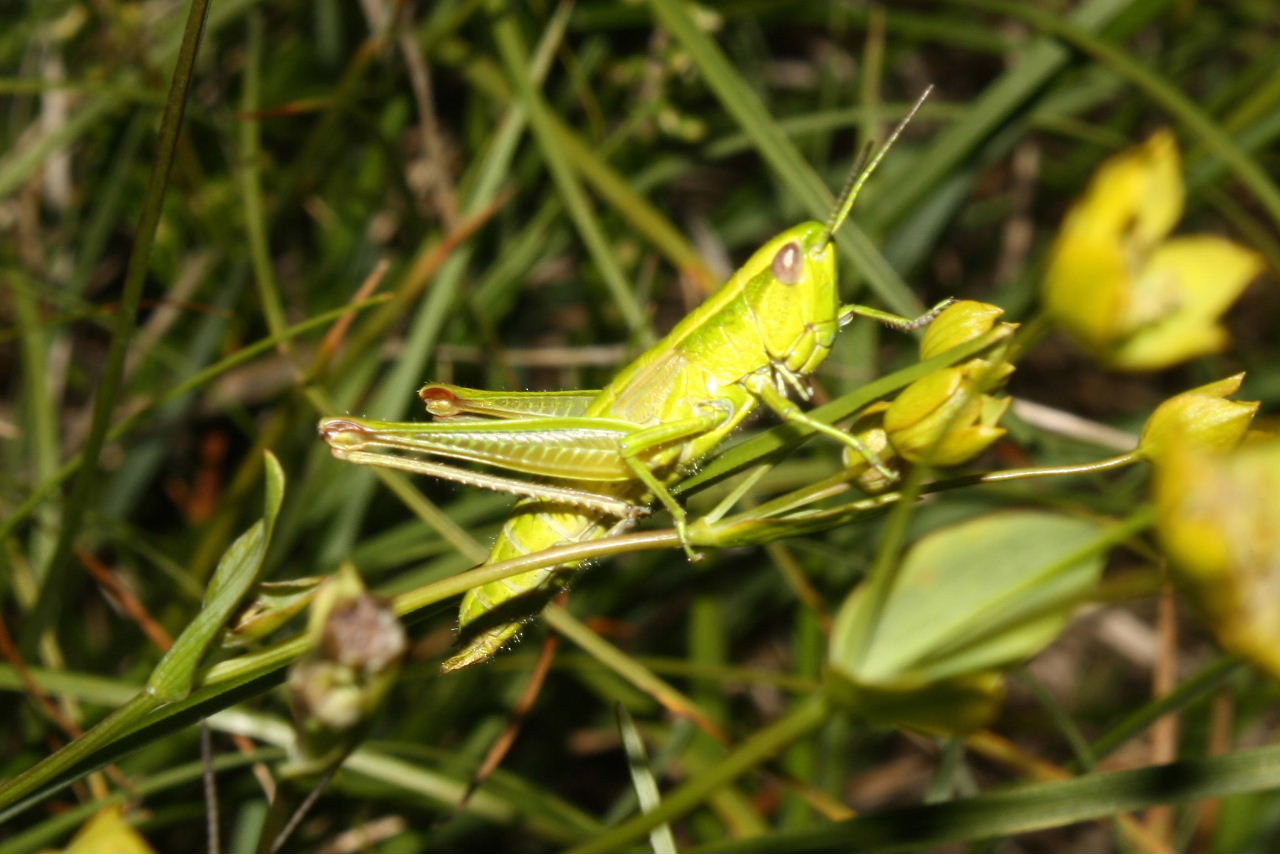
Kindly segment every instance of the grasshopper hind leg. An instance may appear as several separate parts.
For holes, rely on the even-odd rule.
[[[473,665],[489,661],[507,644],[516,640],[523,627],[523,622],[512,622],[491,629],[473,638],[462,650],[445,660],[440,668],[442,673],[454,672]]]
[[[460,648],[441,665],[441,671],[447,673],[488,661],[504,648],[517,640],[526,623],[537,617],[545,603],[567,589],[582,569],[581,565],[572,563],[534,570],[467,590],[460,608],[458,635]],[[510,522],[489,561],[493,562],[533,552],[509,530]],[[629,514],[617,520],[599,536],[610,536],[626,531],[634,525],[638,516]],[[587,538],[584,532],[556,531],[562,542],[572,542]]]
[[[515,576],[507,581],[518,580],[524,591],[516,592],[502,581],[480,586],[467,592],[461,609],[459,631],[460,649],[441,665],[441,672],[453,672],[491,659],[506,646],[516,640],[527,622],[537,616],[544,604],[567,587],[575,569],[571,567],[550,567]]]

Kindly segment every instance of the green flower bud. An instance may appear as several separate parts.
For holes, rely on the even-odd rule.
[[[1148,459],[1158,459],[1176,445],[1189,444],[1206,451],[1227,451],[1239,445],[1261,403],[1226,400],[1227,396],[1239,390],[1245,374],[1241,373],[1172,397],[1161,404],[1146,422],[1137,452]]]
[[[398,676],[400,661],[407,648],[407,636],[388,600],[369,594],[352,566],[347,564],[321,588],[313,605],[308,626],[312,648],[292,666],[287,680],[297,737],[297,759],[285,769],[286,776],[321,772],[346,755],[362,738],[364,730]]]
[[[263,639],[273,633],[310,604],[325,578],[319,577],[308,577],[281,581],[259,582],[255,588],[256,595],[252,602],[242,608],[233,625],[229,627],[223,640],[223,647],[243,646]]]

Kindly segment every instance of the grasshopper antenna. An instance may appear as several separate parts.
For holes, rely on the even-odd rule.
[[[928,85],[908,112],[894,128],[886,140],[867,161],[866,153],[861,157],[837,200],[836,204],[826,224],[825,235],[819,248],[825,248],[849,214],[861,190],[889,150],[920,109],[933,90],[934,86]]]

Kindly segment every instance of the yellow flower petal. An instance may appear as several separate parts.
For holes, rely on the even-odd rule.
[[[1096,172],[1084,197],[1073,207],[1063,230],[1112,239],[1122,238],[1134,252],[1152,246],[1169,233],[1180,218],[1183,210],[1183,191],[1180,159],[1175,138],[1170,130],[1165,129],[1155,132],[1145,143],[1126,150],[1104,162]]]
[[[1161,129],[1152,135],[1144,144],[1113,159],[1099,176],[1099,183],[1103,182],[1106,169],[1126,172],[1132,192],[1137,194],[1129,198],[1134,207],[1134,215],[1129,232],[1130,239],[1140,245],[1151,245],[1167,235],[1182,216],[1184,204],[1184,194],[1181,163],[1175,137],[1169,129]]]
[[[1143,309],[1147,287],[1155,287],[1163,294],[1171,278],[1178,298],[1176,305],[1182,311],[1208,319],[1218,317],[1230,307],[1249,283],[1263,268],[1262,259],[1257,253],[1221,237],[1210,235],[1191,235],[1172,238],[1158,246],[1151,254],[1138,286],[1139,296],[1134,308]]]
[[[1165,367],[1200,355],[1220,351],[1228,341],[1227,332],[1216,322],[1262,268],[1261,258],[1257,254],[1226,239],[1209,234],[1172,238],[1154,250],[1134,283],[1131,310],[1135,331],[1115,349],[1110,360],[1114,366],[1132,369],[1152,369]]]
[[[1132,276],[1129,260],[1120,242],[1112,235],[1098,235],[1071,228],[1070,219],[1054,245],[1044,286],[1046,308],[1055,321],[1085,347],[1096,352],[1104,349],[1127,332],[1124,319],[1128,316],[1129,284]]]

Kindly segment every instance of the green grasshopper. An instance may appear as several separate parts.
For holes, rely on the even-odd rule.
[[[804,425],[852,448],[892,479],[893,473],[852,435],[809,417],[788,395],[809,398],[808,379],[830,351],[838,330],[860,314],[908,332],[928,324],[950,300],[914,320],[839,301],[833,235],[848,216],[862,187],[928,95],[927,91],[862,170],[855,168],[826,223],[811,221],[790,228],[763,245],[716,293],[679,323],[670,334],[622,370],[604,390],[552,392],[496,392],[432,383],[419,390],[433,423],[395,423],[347,417],[323,418],[318,429],[337,459],[400,469],[521,496],[487,560],[494,563],[564,544],[587,541],[625,530],[647,511],[654,497],[670,512],[688,554],[686,513],[668,488],[713,451],[761,404],[788,422]],[[449,672],[489,659],[514,637],[547,598],[566,586],[578,565],[569,564],[525,573],[467,591],[460,607],[458,652],[442,665]],[[461,460],[555,481],[528,481],[371,448]]]

